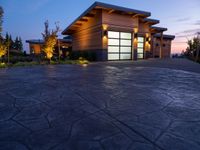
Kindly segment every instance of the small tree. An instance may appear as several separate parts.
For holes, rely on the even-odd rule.
[[[18,50],[20,48],[18,47],[19,43],[18,36],[17,36],[13,43],[13,49]]]
[[[1,41],[0,44],[0,58],[2,58],[2,56],[6,55],[8,47],[6,44]]]
[[[188,46],[185,53],[186,55],[192,57],[194,59],[196,60],[194,61],[198,61],[200,53],[200,36],[196,36],[198,37],[194,37],[192,40],[188,40],[187,45],[188,43]]]
[[[23,45],[21,37],[19,37],[19,49],[22,53],[23,51]]]
[[[44,45],[43,50],[46,55],[47,58],[50,62],[51,60],[51,59],[53,56],[54,49],[57,42],[57,34],[59,30],[59,28],[57,24],[56,23],[56,28],[55,30],[51,30],[50,32],[49,27],[48,19],[44,24],[45,26],[45,30],[43,34],[42,32],[42,34],[44,41]]]
[[[8,42],[7,44],[6,42],[3,38],[1,34],[2,33],[2,29],[3,17],[3,12],[4,14],[3,9],[0,5],[0,58],[2,58],[2,56],[6,55],[8,46]]]

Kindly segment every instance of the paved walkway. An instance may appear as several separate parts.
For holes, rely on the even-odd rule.
[[[200,65],[183,59],[175,59],[173,60],[150,60],[134,62],[113,62],[95,63],[85,67],[75,65],[41,66],[20,68],[4,69],[0,69],[0,149],[5,150],[102,150],[200,150]]]

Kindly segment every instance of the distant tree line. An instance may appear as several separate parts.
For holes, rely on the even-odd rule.
[[[0,5],[0,62],[8,62],[9,65],[11,58],[13,58],[15,56],[23,55],[23,46],[21,37],[16,37],[15,40],[13,40],[11,35],[7,33],[6,34],[5,36],[2,35],[3,27],[3,18],[4,12],[2,7]]]
[[[185,56],[191,59],[197,61],[195,62],[200,62],[200,35],[198,34],[199,35],[195,37],[187,42],[188,46],[185,52],[184,53]]]
[[[20,52],[23,52],[23,45],[21,37],[16,37],[14,41],[12,38],[12,36],[7,33],[6,32],[5,40],[8,44],[9,42],[9,49],[12,50],[16,50]]]

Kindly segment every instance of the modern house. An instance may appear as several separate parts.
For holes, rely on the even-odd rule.
[[[95,53],[98,60],[132,60],[143,59],[153,57],[157,57],[161,58],[170,57],[171,51],[171,41],[176,37],[171,35],[164,35],[163,32],[168,30],[167,28],[159,27],[154,26],[159,23],[159,20],[154,19],[150,19],[151,13],[149,12],[132,9],[103,3],[99,2],[96,2],[91,6],[84,12],[71,24],[61,33],[64,35],[71,35],[72,39],[72,51],[77,52]]]
[[[28,40],[25,42],[29,43],[30,54],[32,54],[37,55],[42,53],[42,49],[44,45],[44,41],[40,39],[36,40],[38,39],[34,39],[32,40]],[[71,37],[69,36],[66,37],[62,39],[58,39],[57,42],[56,46],[55,47],[55,52],[56,54],[59,49],[61,50],[63,54],[67,51],[71,49],[72,41]]]

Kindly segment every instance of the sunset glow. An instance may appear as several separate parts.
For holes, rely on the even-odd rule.
[[[79,0],[68,1],[64,0],[59,0],[59,2],[55,2],[54,0],[37,0],[33,1],[27,0],[11,0],[13,1],[0,0],[5,12],[4,17],[4,29],[3,33],[4,35],[8,32],[13,35],[13,39],[14,37],[19,35],[22,37],[24,44],[24,49],[28,51],[28,45],[24,41],[28,39],[40,39],[43,31],[43,25],[44,21],[48,19],[52,23],[59,21],[61,30],[62,30],[67,26],[95,1],[93,0],[89,0],[85,1]],[[164,0],[144,1],[138,1],[128,0],[124,1],[118,0],[99,0],[99,1],[126,7],[141,10],[147,11],[151,12],[151,18],[155,18],[160,20],[160,24],[157,26],[163,26],[168,28],[168,31],[164,33],[167,34],[176,35],[176,39],[173,41],[172,48],[172,53],[179,53],[187,48],[187,40],[193,37],[198,32],[200,32],[200,0]]]

